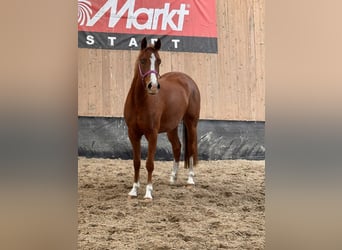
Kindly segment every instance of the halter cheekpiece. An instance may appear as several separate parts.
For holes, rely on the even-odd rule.
[[[152,73],[155,73],[159,79],[160,75],[156,70],[150,70],[144,73],[142,72],[141,67],[139,62],[138,66],[140,75],[142,82],[143,85],[145,83],[143,82],[146,76]]]

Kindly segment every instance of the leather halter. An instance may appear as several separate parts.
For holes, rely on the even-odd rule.
[[[144,84],[144,80],[146,76],[152,73],[155,73],[158,78],[160,78],[160,76],[159,72],[158,72],[155,70],[150,70],[144,73],[142,72],[141,67],[139,62],[138,66],[140,75],[142,82],[143,86]]]

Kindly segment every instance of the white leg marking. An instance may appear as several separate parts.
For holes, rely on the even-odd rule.
[[[189,160],[189,173],[188,177],[187,184],[194,185],[195,185],[194,177],[195,175],[193,169],[193,157],[191,156]]]
[[[148,184],[146,187],[146,193],[144,197],[144,199],[153,199],[152,196],[153,187],[152,184]]]
[[[129,191],[129,196],[132,196],[137,197],[138,193],[138,188],[140,187],[140,183],[138,182],[136,183],[134,183],[132,188],[130,192]]]
[[[174,160],[174,164],[171,171],[170,180],[170,184],[174,184],[177,179],[177,174],[179,167],[179,162],[175,162]]]
[[[157,81],[157,77],[155,73],[151,73],[150,77],[151,81],[153,87],[157,87],[158,83]],[[150,70],[155,70],[155,66],[156,58],[153,52],[151,55],[150,62],[151,60],[151,64],[149,65],[151,65]]]

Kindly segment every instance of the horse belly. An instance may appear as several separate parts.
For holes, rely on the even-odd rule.
[[[159,133],[166,132],[170,131],[176,128],[181,121],[184,115],[185,111],[177,109],[173,109],[175,110],[169,110],[162,115],[161,117]]]
[[[165,122],[161,122],[160,128],[159,129],[159,133],[167,132],[172,130],[177,127],[181,120],[180,119],[176,121],[174,120],[167,121]]]
[[[172,87],[179,87],[177,88],[169,89],[166,91],[167,95],[166,101],[164,105],[163,111],[161,116],[160,125],[160,132],[167,132],[176,128],[183,118],[186,111],[188,107],[188,96],[184,88],[180,85],[176,85],[177,83],[175,82],[170,84],[176,84]]]

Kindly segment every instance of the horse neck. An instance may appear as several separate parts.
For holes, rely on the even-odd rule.
[[[134,74],[133,79],[131,84],[132,98],[133,98],[135,102],[142,102],[145,98],[147,94],[143,85],[143,83],[137,66],[136,65],[134,72]]]

